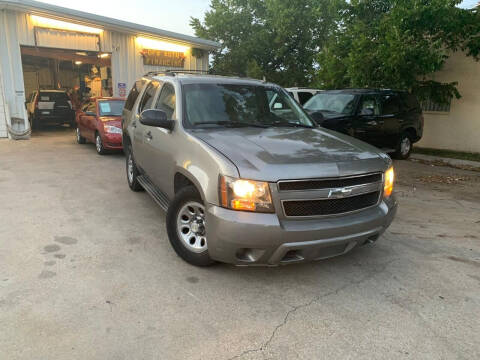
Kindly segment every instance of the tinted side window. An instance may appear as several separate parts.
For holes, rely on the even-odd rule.
[[[401,106],[400,98],[396,95],[391,94],[393,95],[386,95],[382,96],[382,115],[386,115],[395,114],[399,112],[400,112]]]
[[[309,92],[298,92],[299,101],[302,105],[306,103],[309,99],[313,97],[313,94]]]
[[[159,82],[153,81],[147,86],[147,88],[144,93],[143,97],[140,102],[138,111],[140,114],[143,110],[147,109],[149,109],[152,107],[153,99],[157,90],[159,86]]]
[[[165,83],[162,89],[159,97],[156,104],[155,108],[164,111],[167,115],[167,119],[171,120],[175,111],[176,97],[174,88],[170,83]]]
[[[362,98],[361,103],[359,109],[359,114],[364,115],[369,113],[365,110],[371,110],[373,111],[373,115],[380,115],[380,106],[378,96],[374,95],[364,95]]]
[[[125,109],[132,111],[134,105],[145,82],[146,81],[140,80],[136,81],[134,85],[129,94],[125,104]]]

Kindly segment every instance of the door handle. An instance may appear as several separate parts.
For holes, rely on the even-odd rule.
[[[131,124],[132,127],[135,128],[136,128],[136,122],[134,119]]]
[[[150,131],[148,131],[145,136],[148,141],[152,140],[153,137]]]

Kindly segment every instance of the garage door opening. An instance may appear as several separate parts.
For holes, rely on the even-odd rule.
[[[56,49],[52,48],[21,46],[22,64],[26,98],[25,104],[33,136],[37,136],[47,132],[64,133],[75,127],[75,112],[81,108],[92,97],[113,96],[111,64],[111,54],[94,51]]]

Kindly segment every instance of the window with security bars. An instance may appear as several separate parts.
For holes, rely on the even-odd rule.
[[[451,100],[448,101],[448,103],[444,103],[440,104],[430,99],[427,99],[421,102],[422,110],[425,112],[450,112]]]

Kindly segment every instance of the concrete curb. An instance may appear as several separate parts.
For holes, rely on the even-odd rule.
[[[474,161],[455,159],[436,156],[427,155],[414,153],[411,153],[410,157],[413,159],[427,161],[441,161],[450,165],[455,166],[467,166],[471,167],[480,168],[480,162]]]

